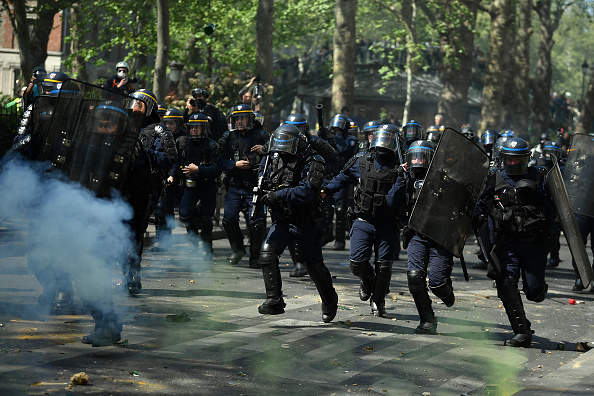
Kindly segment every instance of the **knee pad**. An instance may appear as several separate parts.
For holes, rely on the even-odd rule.
[[[274,244],[265,241],[262,245],[260,252],[260,262],[262,266],[271,265],[275,263],[278,259],[275,248]]]
[[[409,291],[413,294],[426,291],[426,275],[425,271],[417,270],[407,270],[407,276]]]
[[[530,301],[537,302],[541,302],[545,300],[547,295],[548,289],[548,284],[544,284],[546,285],[537,293],[535,293],[531,290],[525,292],[526,298]]]
[[[393,261],[379,261],[375,263],[376,267],[376,271],[377,273],[386,274],[391,274],[392,272]]]
[[[439,298],[443,300],[443,299],[448,297],[453,294],[453,289],[452,285],[447,282],[435,287],[430,287],[431,290],[434,295]]]
[[[364,261],[356,261],[350,260],[350,269],[353,275],[354,275],[360,278],[366,277],[367,275],[371,273],[371,267],[368,260]]]

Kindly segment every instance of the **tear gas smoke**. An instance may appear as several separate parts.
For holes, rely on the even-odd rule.
[[[124,260],[133,243],[131,232],[124,222],[133,216],[132,208],[120,197],[105,199],[97,198],[93,193],[76,183],[70,182],[55,172],[45,173],[46,165],[27,161],[11,161],[3,164],[0,170],[0,218],[24,219],[29,221],[28,232],[27,262],[30,271],[34,273],[46,292],[74,283],[75,290],[82,301],[100,311],[113,312],[113,282],[116,263]],[[10,257],[10,246],[2,248],[4,257]]]

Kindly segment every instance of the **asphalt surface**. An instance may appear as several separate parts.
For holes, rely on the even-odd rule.
[[[372,317],[368,303],[357,299],[358,283],[348,269],[348,250],[335,252],[330,244],[323,249],[326,264],[330,270],[340,299],[337,318],[327,325],[321,321],[320,299],[310,278],[289,278],[290,264],[287,252],[281,258],[283,286],[287,308],[283,315],[269,316],[259,315],[256,308],[265,298],[261,272],[247,267],[247,256],[235,267],[223,259],[231,252],[226,238],[214,241],[215,263],[200,260],[199,253],[187,243],[182,227],[175,228],[172,249],[164,253],[145,250],[143,262],[143,290],[137,297],[122,296],[119,305],[126,310],[121,344],[96,349],[79,341],[94,325],[77,300],[77,311],[68,315],[42,315],[35,313],[36,299],[42,289],[26,264],[27,222],[8,218],[0,224],[0,395],[114,395],[341,395],[360,393],[391,395],[594,395],[594,352],[574,351],[586,342],[594,346],[594,293],[571,291],[574,279],[569,250],[562,238],[561,266],[547,271],[549,297],[542,303],[523,302],[535,333],[532,348],[504,348],[503,341],[511,336],[511,329],[492,282],[485,275],[485,271],[471,268],[477,263],[474,240],[469,238],[465,256],[471,280],[465,283],[458,261],[453,276],[457,304],[449,308],[432,298],[439,323],[437,336],[413,334],[419,319],[406,283],[406,251],[396,263],[387,302],[388,318]],[[84,371],[89,377],[88,385],[72,385],[71,376]],[[119,290],[119,272],[114,271],[114,289]],[[150,245],[154,230],[151,226],[146,241]]]

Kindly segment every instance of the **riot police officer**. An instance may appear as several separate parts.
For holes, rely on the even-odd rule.
[[[309,150],[316,154],[321,155],[325,162],[325,174],[333,173],[338,165],[336,152],[331,145],[319,136],[311,135],[309,124],[303,114],[295,113],[288,116],[284,123],[291,125],[295,125],[300,131],[299,140],[299,151],[302,152]],[[290,273],[290,277],[299,277],[307,275],[307,269],[303,260],[303,256],[297,244],[294,240],[293,243],[289,245],[289,249],[294,266]]]
[[[184,111],[184,119],[187,121],[190,115],[199,112],[204,114],[209,117],[210,117],[212,125],[210,137],[217,142],[219,141],[225,131],[227,131],[227,124],[225,116],[218,108],[211,104],[206,103],[210,94],[206,89],[200,88],[194,88],[191,92],[192,98],[189,98],[186,103],[186,107]]]
[[[455,302],[451,277],[453,265],[453,254],[444,247],[422,234],[406,227],[403,233],[404,237],[403,246],[408,246],[408,263],[407,278],[409,290],[413,297],[420,319],[420,323],[414,331],[418,334],[436,334],[437,322],[431,305],[432,301],[429,296],[427,288],[427,277],[430,290],[434,295],[442,300],[446,306],[451,307]],[[434,146],[431,142],[418,140],[412,143],[406,153],[406,163],[404,167],[406,173],[402,175],[398,182],[399,186],[399,198],[408,197],[407,204],[410,212],[414,206],[422,188],[431,161],[435,150]]]
[[[228,259],[233,264],[237,264],[245,254],[245,248],[239,222],[239,214],[246,205],[252,211],[253,188],[257,185],[257,172],[261,159],[263,146],[268,142],[270,134],[266,131],[253,129],[254,113],[249,105],[239,104],[234,107],[230,118],[231,130],[224,133],[219,143],[219,153],[218,166],[220,171],[227,172],[227,192],[225,198],[224,216],[222,222],[231,246],[233,253]],[[250,238],[250,256],[249,265],[253,268],[260,268],[259,258],[261,245],[265,235],[264,211],[260,210],[257,214],[252,215],[248,225]]]
[[[349,187],[348,185],[334,194],[332,199],[327,199],[324,203],[324,215],[327,227],[327,233],[322,244],[329,243],[333,238],[335,242],[333,250],[344,250],[347,224],[347,212]],[[337,114],[332,118],[330,126],[330,131],[327,137],[328,143],[335,149],[338,154],[338,167],[335,173],[330,178],[336,175],[344,166],[349,159],[355,154],[357,147],[357,140],[356,136],[349,134],[351,124],[351,120],[346,114]],[[332,233],[334,213],[336,216],[336,228],[334,234]]]
[[[273,132],[268,157],[261,164],[260,171],[264,181],[264,186],[270,191],[260,197],[262,203],[268,206],[273,221],[263,246],[260,258],[266,291],[266,301],[258,307],[259,313],[272,315],[284,313],[285,303],[282,296],[282,283],[278,257],[294,239],[300,248],[309,274],[316,286],[322,301],[322,318],[325,323],[333,320],[337,311],[338,296],[332,284],[331,274],[323,262],[321,247],[321,230],[323,222],[322,218],[319,192],[322,186],[324,171],[324,162],[322,158],[308,150],[299,152],[299,130],[295,125],[283,124]]]
[[[531,149],[531,155],[533,160],[535,160],[543,156],[544,154],[544,149],[547,142],[551,140],[550,134],[545,132],[541,133],[539,139],[539,143]]]
[[[424,131],[422,127],[419,123],[414,120],[412,120],[405,124],[402,128],[402,135],[404,136],[405,144],[405,150],[415,141],[424,139]]]
[[[198,228],[204,246],[204,250],[207,255],[212,256],[212,245],[213,215],[216,207],[217,179],[220,173],[216,165],[218,150],[218,144],[213,140],[209,138],[209,120],[206,115],[199,113],[193,113],[187,123],[187,136],[181,136],[177,141],[180,158],[177,168],[182,172],[186,187],[182,196],[179,209],[179,219],[186,227],[191,243],[198,245]],[[200,207],[196,206],[200,200]]]
[[[133,219],[129,222],[136,244],[134,251],[130,252],[122,268],[130,295],[138,294],[142,288],[140,272],[144,238],[144,234],[148,226],[148,220],[157,203],[157,199],[161,194],[164,179],[176,160],[177,152],[172,134],[159,124],[159,117],[157,113],[157,103],[154,95],[150,90],[142,89],[130,95],[132,99],[129,104],[133,119],[142,118],[141,130],[136,150],[136,160],[126,178],[122,193],[134,210]]]
[[[441,132],[438,127],[434,126],[430,126],[432,127],[427,128],[426,132],[425,139],[431,142],[435,145],[439,144],[439,140],[441,137]]]
[[[481,135],[481,143],[491,162],[491,167],[493,166],[494,154],[494,145],[499,138],[499,134],[496,130],[492,129],[488,129]]]
[[[488,276],[495,279],[499,298],[502,302],[515,335],[506,341],[505,345],[515,347],[530,347],[533,333],[530,322],[527,318],[518,288],[518,283],[521,275],[525,295],[528,300],[541,303],[546,297],[548,287],[545,281],[545,272],[547,252],[547,244],[553,204],[545,184],[544,172],[539,171],[538,167],[528,167],[531,153],[527,142],[520,138],[512,137],[505,141],[499,155],[501,159],[500,169],[490,175],[483,193],[476,207],[473,222],[475,227],[488,217],[493,221],[494,246],[491,254],[497,256],[501,269],[490,265]]]
[[[375,316],[386,317],[385,298],[392,274],[392,265],[396,251],[399,250],[399,229],[397,223],[399,212],[394,200],[396,191],[395,187],[400,163],[397,156],[399,140],[398,135],[400,131],[395,125],[385,124],[378,127],[373,136],[370,146],[370,151],[359,153],[349,160],[342,171],[323,188],[323,194],[332,194],[350,184],[355,184],[354,203],[354,213],[356,217],[351,230],[350,257],[350,268],[352,273],[360,279],[359,297],[363,301],[370,300],[371,311]],[[374,250],[376,256],[372,267],[370,260]]]
[[[175,227],[174,208],[179,204],[182,192],[179,183],[179,177],[178,168],[174,165],[167,175],[166,185],[154,211],[156,234],[156,242],[152,245],[151,250],[155,252],[167,251],[171,242],[172,236],[172,232]],[[180,135],[185,134],[183,127],[183,117],[181,113],[178,109],[172,108],[166,110],[161,117],[161,122],[171,133],[176,142]]]
[[[381,124],[380,120],[373,120],[366,123],[362,129],[361,137],[358,138],[359,142],[358,152],[367,152],[369,149],[370,143],[374,133]]]

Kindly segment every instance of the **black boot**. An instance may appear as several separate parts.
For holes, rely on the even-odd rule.
[[[584,286],[582,281],[580,277],[578,276],[577,275],[575,282],[574,287],[573,285],[572,291],[582,291],[584,290]]]
[[[142,288],[140,272],[141,269],[140,264],[140,257],[136,255],[128,255],[126,264],[123,270],[129,294],[134,295],[139,294]]]
[[[89,335],[83,336],[81,342],[85,344],[90,344],[94,347],[99,347],[110,346],[121,340],[121,336],[122,326],[119,322],[115,314],[103,314],[93,307],[89,307],[90,312],[95,322],[95,328]]]
[[[433,294],[442,300],[447,307],[453,306],[455,302],[455,298],[452,285],[448,282],[443,284],[436,287],[430,287]]]
[[[266,228],[263,220],[259,219],[251,222],[249,226],[250,248],[249,268],[261,269],[260,256],[261,247],[266,237]]]
[[[303,277],[308,275],[307,269],[302,259],[301,251],[295,242],[290,244],[289,244],[288,248],[294,265],[290,273],[290,277]]]
[[[530,347],[532,338],[532,332],[530,328],[530,323],[526,318],[525,312],[519,291],[517,287],[517,280],[510,276],[508,276],[498,281],[497,285],[498,295],[502,302],[515,335],[511,338],[505,341],[504,345],[514,347]]]
[[[282,283],[278,260],[278,257],[272,245],[264,243],[262,247],[260,260],[263,277],[265,285],[267,300],[258,307],[258,312],[261,314],[275,315],[284,313],[284,309],[286,305],[282,297]]]
[[[432,302],[427,291],[426,278],[426,274],[424,271],[416,270],[411,270],[407,272],[408,286],[413,297],[420,317],[420,323],[415,330],[415,334],[436,334],[437,325],[437,321],[431,306]]]
[[[385,296],[391,279],[392,271],[392,261],[380,261],[376,263],[375,280],[374,290],[370,302],[372,314],[378,317],[386,317],[387,315],[385,308]]]
[[[330,272],[323,263],[314,263],[312,264],[307,264],[307,270],[312,280],[315,284],[322,301],[322,318],[325,323],[331,322],[335,318],[338,307],[338,296],[333,286]]]
[[[243,243],[243,236],[238,222],[229,222],[223,219],[222,223],[225,231],[229,240],[231,248],[233,252],[231,256],[227,258],[231,264],[236,264],[246,255],[245,247]]]
[[[212,259],[213,251],[212,242],[213,244],[213,222],[211,216],[205,216],[200,218],[200,225],[201,227],[200,234],[202,241],[202,245],[205,253]]]
[[[374,276],[374,271],[368,261],[359,262],[351,260],[350,263],[350,269],[353,275],[357,276],[360,280],[359,296],[362,301],[367,301],[371,296],[373,284]]]
[[[333,250],[337,251],[341,251],[345,249],[346,220],[346,208],[341,205],[336,207],[336,229],[335,242]]]

